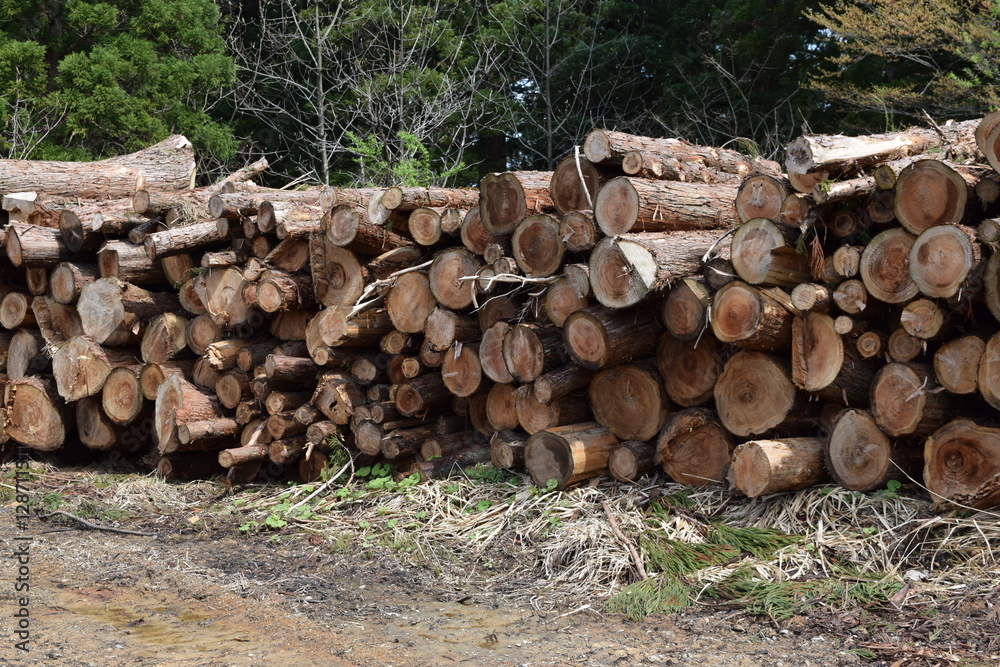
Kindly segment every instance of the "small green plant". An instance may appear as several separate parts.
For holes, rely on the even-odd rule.
[[[894,499],[899,498],[899,491],[903,484],[897,480],[888,480],[886,484],[886,488],[878,492],[878,495],[887,499]]]
[[[672,576],[660,575],[631,584],[610,599],[605,605],[607,612],[624,614],[629,620],[638,621],[653,613],[666,614],[674,613],[685,610],[690,605],[690,593],[686,586]]]
[[[492,465],[480,463],[472,467],[465,470],[466,475],[473,481],[485,483],[498,483],[503,482],[506,477],[508,477],[508,473],[502,469],[493,467]]]
[[[847,652],[858,656],[863,659],[872,661],[878,659],[878,655],[874,652],[869,649],[865,648],[854,648],[852,649],[848,649]]]
[[[42,495],[39,499],[38,503],[41,509],[48,512],[52,512],[58,510],[67,503],[67,498],[57,491],[49,491]]]
[[[247,534],[256,533],[260,528],[260,523],[251,520],[241,524],[238,528],[239,532],[243,534]]]

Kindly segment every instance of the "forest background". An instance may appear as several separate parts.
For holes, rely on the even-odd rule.
[[[0,0],[0,158],[90,160],[132,151],[179,132],[193,141],[199,156],[199,177],[205,184],[263,155],[271,163],[267,184],[320,183],[348,186],[475,185],[484,173],[513,169],[549,169],[598,126],[642,135],[676,137],[780,160],[785,145],[802,132],[881,132],[924,122],[978,117],[1000,106],[1000,2],[973,0],[397,0],[212,2],[208,0]]]

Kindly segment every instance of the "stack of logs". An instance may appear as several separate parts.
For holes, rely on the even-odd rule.
[[[922,479],[935,496],[985,508],[1000,500],[1000,432],[994,410],[1000,408],[1000,255],[989,252],[1000,231],[991,209],[1000,197],[998,115],[981,120],[869,137],[803,136],[789,147],[785,166],[717,148],[596,130],[552,172],[490,173],[476,189],[413,188],[272,190],[248,180],[267,165],[260,162],[207,188],[193,188],[193,153],[182,136],[134,154],[97,163],[1,162],[6,262],[1,263],[0,343],[5,352],[3,437],[43,452],[77,447],[156,456],[158,472],[171,479],[227,473],[244,482],[266,470],[312,481],[320,476],[332,448],[342,442],[358,464],[392,462],[399,473],[434,477],[477,463],[526,468],[538,485],[562,488],[609,472],[625,482],[660,468],[678,482],[697,485],[728,481],[750,497],[833,480],[851,489],[876,490],[892,479]]]

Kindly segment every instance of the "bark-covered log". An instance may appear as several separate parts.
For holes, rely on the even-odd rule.
[[[802,406],[791,378],[791,372],[786,362],[776,357],[753,351],[741,351],[726,362],[714,388],[716,408],[723,425],[732,433],[739,436],[746,436],[763,434],[781,425],[789,427],[792,421],[800,422],[809,418]]]
[[[702,279],[686,278],[675,283],[668,291],[661,307],[661,318],[669,333],[679,340],[695,340],[704,333],[708,326],[708,309],[712,299],[711,291]]]
[[[554,488],[560,490],[579,482],[601,474],[606,471],[609,456],[619,440],[608,429],[592,422],[557,427],[537,433],[529,437],[525,445],[525,466],[536,486],[548,488],[551,480],[555,480]]]
[[[531,277],[546,277],[555,274],[561,265],[565,249],[558,222],[551,216],[540,214],[526,217],[515,229],[511,240],[513,257],[524,275]]]
[[[13,192],[33,190],[82,198],[106,198],[131,196],[138,187],[151,186],[179,190],[192,187],[195,171],[193,145],[182,135],[173,135],[159,143],[130,154],[92,162],[70,162],[15,160],[5,160],[0,167],[0,192]]]
[[[515,394],[515,409],[518,422],[523,430],[530,434],[563,425],[577,423],[591,418],[590,407],[587,400],[582,396],[568,395],[546,402],[542,402],[536,397],[533,385],[525,385],[518,388]]]
[[[938,387],[931,368],[927,365],[892,362],[886,365],[877,374],[871,386],[871,411],[876,423],[886,434],[896,437],[904,435],[927,436],[955,416],[958,406],[958,398],[941,391],[935,391]]]
[[[599,242],[590,255],[589,272],[593,293],[602,304],[611,308],[624,308],[638,303],[649,296],[660,293],[678,280],[697,275],[701,268],[701,260],[722,235],[722,231],[689,231],[634,234],[606,238]]]
[[[736,344],[745,349],[762,350],[785,349],[791,341],[793,314],[786,303],[788,295],[776,289],[759,289],[740,281],[733,281],[717,291],[713,303],[711,323],[713,333],[720,342]]]
[[[789,182],[779,176],[763,174],[756,174],[745,179],[740,185],[735,197],[735,209],[740,221],[745,222],[758,218],[764,218],[774,220],[779,218],[783,202],[790,193],[791,187]]]
[[[798,231],[794,228],[779,224],[765,218],[757,218],[746,221],[734,234],[731,244],[731,261],[736,273],[746,282],[756,285],[791,287],[810,280],[811,274],[808,256],[796,251],[796,240],[799,235]]]
[[[650,355],[656,347],[658,329],[652,309],[623,310],[610,310],[601,306],[592,306],[570,315],[564,323],[563,334],[567,352],[578,365],[591,369],[597,369]]]
[[[803,437],[778,440],[760,440],[745,442],[734,449],[732,457],[732,475],[734,486],[746,495],[752,498],[771,493],[800,490],[823,482],[829,479],[824,463],[825,439],[817,437]]]
[[[605,235],[612,236],[629,232],[654,232],[704,229],[725,229],[740,223],[734,205],[736,187],[729,185],[658,181],[628,177],[618,177],[605,184],[598,193],[594,205],[595,220]]]
[[[983,262],[976,232],[970,228],[953,225],[939,225],[927,229],[921,233],[913,243],[909,256],[909,270],[911,278],[921,293],[932,298],[946,298],[955,295],[963,286],[970,274],[979,273],[975,269]]]
[[[735,446],[729,432],[720,425],[718,417],[713,411],[703,408],[691,408],[674,413],[665,424],[658,437],[655,458],[656,463],[676,482],[693,486],[702,486],[710,484],[721,484],[730,461],[731,453]]]
[[[97,344],[118,345],[139,341],[145,326],[151,319],[166,312],[175,312],[181,309],[175,294],[150,292],[115,278],[103,278],[86,285],[82,290],[77,307],[84,330]]]
[[[183,424],[190,424],[195,422],[228,419],[216,397],[188,382],[176,374],[167,377],[160,385],[157,392],[154,416],[154,425],[159,451],[163,454],[179,451],[185,451],[198,448],[185,445],[179,438],[178,427]]]

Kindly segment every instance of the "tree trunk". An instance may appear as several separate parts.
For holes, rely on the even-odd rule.
[[[183,378],[192,377],[194,361],[190,360],[183,360],[164,363],[146,363],[140,372],[139,379],[140,389],[144,398],[148,400],[155,400],[160,385],[171,375],[179,375]]]
[[[568,316],[562,330],[567,351],[574,361],[582,367],[595,370],[652,354],[657,344],[657,326],[653,309],[623,310],[610,310],[601,306],[592,306]]]
[[[342,204],[332,208],[321,218],[321,225],[329,243],[335,246],[343,247],[351,252],[369,256],[375,256],[394,249],[412,246],[412,241],[381,226],[373,224],[368,218],[365,209],[352,205]]]
[[[62,242],[60,232],[56,229],[21,223],[12,223],[7,231],[6,246],[7,255],[14,267],[52,267],[62,262],[73,258],[73,254],[67,246]]]
[[[878,428],[870,412],[861,410],[850,409],[841,411],[833,421],[826,448],[826,467],[836,483],[850,490],[866,492],[885,488],[888,480],[905,480],[907,474],[919,473],[920,451],[913,451],[912,444],[904,441],[895,443]]]
[[[549,193],[552,172],[539,172],[525,171],[487,174],[481,181],[479,187],[480,198],[479,203],[481,221],[487,232],[497,236],[512,233],[518,224],[531,212],[541,213],[554,211],[554,206]]]
[[[425,340],[432,350],[443,352],[449,349],[456,342],[463,342],[474,341],[482,337],[477,321],[473,315],[459,315],[445,308],[437,307],[427,317],[424,328]]]
[[[753,498],[771,493],[800,490],[827,481],[829,477],[824,465],[825,440],[817,437],[806,437],[777,440],[761,440],[745,442],[737,447],[732,453],[732,475],[734,486],[749,497]]]
[[[472,429],[461,432],[434,436],[425,440],[422,444],[419,451],[422,457],[429,460],[434,458],[451,457],[471,449],[482,449],[483,445],[487,444],[487,439],[481,434]]]
[[[312,395],[312,391],[289,391],[273,390],[268,393],[264,402],[264,406],[270,416],[281,413],[293,411],[310,401]]]
[[[606,238],[599,242],[590,255],[589,272],[593,293],[602,304],[610,308],[624,308],[638,303],[649,296],[659,294],[680,279],[696,276],[700,271],[702,258],[724,233],[720,231],[690,231],[623,235]]]
[[[670,412],[670,407],[659,374],[652,365],[623,364],[597,372],[589,386],[589,396],[595,420],[608,428],[621,440],[649,440],[655,437],[663,426]]]
[[[611,452],[618,443],[618,439],[606,428],[592,422],[557,427],[537,433],[529,437],[525,445],[525,465],[535,485],[544,488],[549,488],[550,480],[555,480],[555,489],[561,490],[579,482],[601,474],[606,471]]]
[[[533,390],[535,399],[542,403],[547,403],[588,386],[594,375],[594,371],[577,365],[573,363],[569,363],[537,377],[534,382]]]
[[[655,464],[654,460],[656,448],[655,443],[632,440],[619,443],[611,453],[608,464],[609,471],[616,480],[625,483],[633,482],[655,470]]]
[[[722,484],[734,445],[732,437],[718,422],[718,418],[713,411],[703,408],[692,408],[677,412],[669,418],[658,436],[654,461],[676,482],[693,486]]]
[[[192,187],[195,173],[194,151],[191,143],[182,135],[173,135],[159,143],[134,153],[93,162],[73,162],[6,160],[0,166],[0,192],[15,192],[33,190],[81,198],[107,198],[131,196],[138,187],[149,186],[179,190]]]
[[[716,381],[723,368],[722,358],[717,341],[711,334],[707,335],[696,341],[682,341],[666,333],[660,339],[656,354],[658,367],[667,394],[671,400],[681,406],[692,407],[704,403],[712,398]]]
[[[787,147],[785,166],[790,173],[801,174],[824,170],[830,174],[852,174],[880,163],[910,155],[919,155],[932,149],[945,148],[952,154],[952,159],[958,159],[963,156],[974,157],[975,146],[974,139],[976,121],[965,121],[936,129],[915,127],[898,132],[860,137],[850,137],[839,135],[802,135]]]
[[[460,236],[463,246],[476,255],[482,255],[486,247],[493,243],[501,243],[510,238],[508,234],[494,235],[483,226],[479,206],[471,209],[463,221],[460,231]]]
[[[148,234],[143,241],[144,248],[148,257],[152,260],[179,255],[202,249],[224,245],[228,239],[219,233],[217,225],[214,221],[193,224],[181,227],[176,227]]]
[[[625,177],[619,177],[608,182],[599,191],[594,204],[595,221],[606,236],[613,236],[629,232],[654,232],[729,228],[739,223],[733,203],[737,189],[732,185],[671,182]]]
[[[50,289],[54,300],[58,303],[68,305],[76,302],[84,285],[99,278],[100,274],[97,266],[93,264],[82,264],[75,262],[65,262],[56,266],[52,271],[50,278]]]
[[[215,384],[215,392],[221,404],[228,409],[235,409],[241,402],[251,400],[253,396],[249,375],[237,369],[230,369],[220,374]]]

